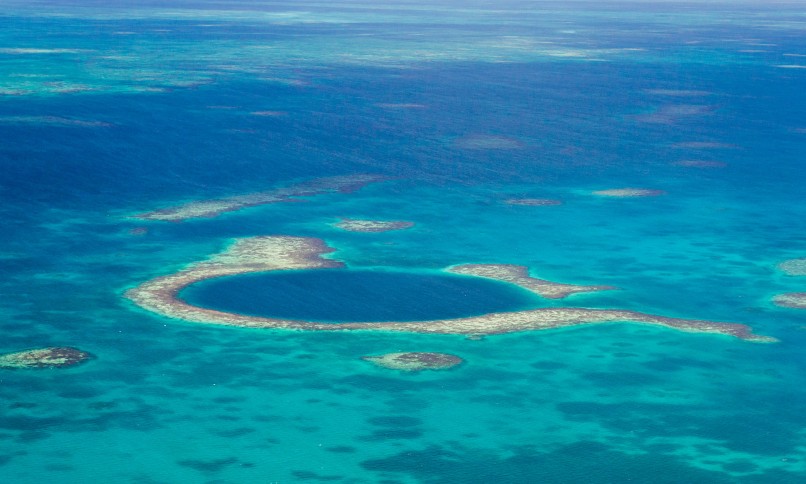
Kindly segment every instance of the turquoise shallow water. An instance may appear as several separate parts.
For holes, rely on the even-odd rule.
[[[180,292],[179,297],[193,305],[227,312],[257,316],[328,322],[351,321],[419,321],[431,319],[448,319],[539,307],[539,297],[512,285],[469,276],[460,276],[437,272],[422,273],[376,270],[351,271],[347,270],[310,270],[233,276],[208,280],[191,285]]]
[[[800,483],[806,479],[805,312],[772,305],[772,295],[806,290],[806,279],[778,272],[776,263],[806,256],[803,153],[806,146],[802,20],[799,5],[640,3],[611,4],[531,2],[418,4],[241,2],[237,8],[206,2],[110,6],[80,0],[70,4],[6,2],[0,39],[0,192],[3,236],[0,240],[0,353],[59,344],[77,346],[96,358],[72,369],[0,371],[0,476],[7,482],[389,482],[585,482]],[[236,238],[280,234],[323,238],[350,270],[430,274],[456,263],[505,263],[529,266],[532,276],[568,283],[614,285],[620,290],[538,301],[536,305],[629,309],[661,315],[743,323],[781,341],[772,345],[621,323],[487,337],[477,341],[450,335],[264,331],[202,325],[164,318],[137,308],[121,296],[128,288],[218,253]],[[390,178],[352,193],[333,193],[176,223],[145,222],[130,215],[188,201],[256,192],[300,180],[353,173],[377,173]],[[452,371],[406,374],[375,367],[360,357],[400,351],[432,351],[456,354],[466,362]],[[342,218],[414,221],[410,230],[371,234],[340,231],[332,225]],[[658,197],[616,199],[593,196],[592,191],[626,187],[664,190]],[[509,198],[552,198],[563,204],[543,207],[508,205]],[[720,162],[704,168],[682,162]]]

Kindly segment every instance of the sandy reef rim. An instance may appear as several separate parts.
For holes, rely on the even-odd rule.
[[[318,178],[271,189],[264,191],[213,199],[197,200],[165,208],[133,215],[133,218],[152,221],[160,221],[179,222],[185,220],[197,218],[212,218],[227,212],[231,212],[250,207],[276,203],[283,203],[299,201],[303,198],[328,193],[351,193],[369,184],[388,180],[389,178],[381,175],[367,174],[356,174]]]
[[[753,334],[751,328],[742,324],[713,322],[704,320],[673,318],[619,309],[547,308],[486,314],[470,317],[424,321],[319,323],[310,321],[250,316],[214,310],[191,305],[178,297],[179,291],[191,284],[203,280],[232,275],[283,270],[345,268],[342,261],[321,257],[336,250],[328,246],[321,239],[289,236],[259,236],[235,240],[227,249],[202,261],[194,263],[179,271],[147,281],[125,292],[124,296],[142,308],[163,316],[191,322],[243,327],[311,331],[335,331],[360,330],[441,334],[458,334],[474,337],[486,335],[540,330],[596,323],[633,323],[657,325],[686,332],[722,334],[756,342],[775,342],[774,338]],[[512,283],[546,298],[562,298],[574,293],[614,289],[608,286],[580,286],[556,283],[531,277],[524,266],[501,264],[464,264],[447,268],[449,272],[490,278]]]

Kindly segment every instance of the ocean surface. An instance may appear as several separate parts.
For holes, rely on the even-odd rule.
[[[72,368],[0,370],[0,482],[241,483],[806,483],[806,310],[774,306],[775,294],[806,291],[806,277],[786,275],[777,264],[806,256],[806,15],[802,2],[350,1],[4,1],[0,5],[0,354],[51,346],[72,346],[94,354],[94,359]],[[302,332],[234,328],[175,320],[143,310],[123,297],[126,290],[220,252],[236,239],[261,235],[320,237],[349,268],[320,278],[312,271],[207,281],[189,290],[207,304],[238,308],[241,294],[267,295],[259,314],[311,317],[338,323],[341,318],[428,319],[519,307],[577,307],[626,309],[667,316],[746,324],[780,342],[767,344],[638,324],[603,324],[483,337],[372,332]],[[351,193],[326,193],[173,223],[137,219],[136,214],[191,202],[265,191],[312,179],[361,173],[387,177]],[[566,283],[613,285],[620,289],[548,301],[487,279],[452,285],[442,268],[466,263],[524,264],[534,277]],[[451,353],[465,359],[456,369],[408,373],[376,367],[361,356],[412,351]],[[414,221],[410,229],[376,233],[347,232],[334,226],[341,218]],[[656,190],[651,197],[606,197],[593,192],[621,188]],[[533,207],[506,202],[523,198],[556,199],[562,204]]]

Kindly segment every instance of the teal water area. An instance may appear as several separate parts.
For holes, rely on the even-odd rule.
[[[290,271],[222,277],[199,282],[182,290],[178,297],[194,305],[226,312],[256,316],[323,322],[415,321],[458,318],[496,312],[514,311],[535,307],[537,296],[513,285],[474,277],[435,272],[427,273],[399,272],[383,270],[331,270]]]
[[[0,18],[0,352],[69,344],[97,356],[81,366],[57,370],[0,370],[0,483],[101,483],[568,484],[801,484],[806,481],[806,312],[772,305],[775,293],[806,291],[806,277],[787,276],[775,268],[782,260],[806,257],[806,89],[806,39],[800,2],[546,2],[350,1],[322,2],[181,0],[138,2],[5,0]],[[355,273],[384,267],[428,277],[453,263],[499,263],[525,265],[535,277],[567,283],[612,285],[621,289],[541,301],[540,305],[627,309],[668,316],[742,323],[781,342],[761,345],[725,336],[687,333],[654,326],[613,323],[467,339],[461,335],[257,330],[176,321],[145,311],[123,298],[125,290],[221,252],[236,238],[263,235],[321,237]],[[189,201],[244,194],[318,177],[370,172],[391,178],[349,194],[329,194],[176,223],[145,222],[129,215]],[[407,373],[378,368],[360,357],[405,350],[453,353],[466,362],[448,371]],[[340,218],[408,220],[417,224],[407,231],[356,234],[332,227]],[[627,187],[664,190],[664,196],[627,199],[596,198],[591,191]],[[553,198],[563,204],[541,207],[506,204],[509,198]]]

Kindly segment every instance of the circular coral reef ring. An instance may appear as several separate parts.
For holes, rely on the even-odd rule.
[[[91,354],[71,347],[48,347],[0,355],[0,368],[14,369],[35,368],[59,368],[70,367],[81,363],[94,357]]]
[[[634,323],[655,325],[686,332],[722,334],[756,342],[775,342],[774,338],[754,334],[748,326],[732,323],[721,323],[701,320],[673,318],[620,309],[593,309],[573,307],[555,307],[485,314],[478,316],[424,321],[376,322],[348,322],[332,323],[253,316],[221,311],[195,306],[179,298],[179,293],[183,288],[200,281],[231,275],[284,270],[343,268],[345,263],[322,256],[335,250],[329,247],[320,239],[288,236],[262,236],[236,240],[228,249],[203,261],[192,264],[178,272],[147,281],[125,292],[125,297],[143,309],[168,317],[192,322],[244,327],[312,331],[374,331],[443,334],[459,334],[474,338],[485,335],[542,330],[587,324],[606,323]],[[466,264],[447,268],[449,272],[493,279],[517,285],[544,298],[561,299],[576,293],[616,289],[609,286],[582,286],[558,283],[531,277],[526,267],[506,264]]]
[[[778,295],[773,298],[773,302],[778,306],[796,309],[806,309],[806,292],[801,292],[799,293],[787,293]]]
[[[405,352],[403,353],[392,353],[376,356],[365,356],[361,358],[383,368],[412,372],[427,370],[445,370],[460,365],[464,360],[457,356],[451,354],[441,353],[419,352]]]

